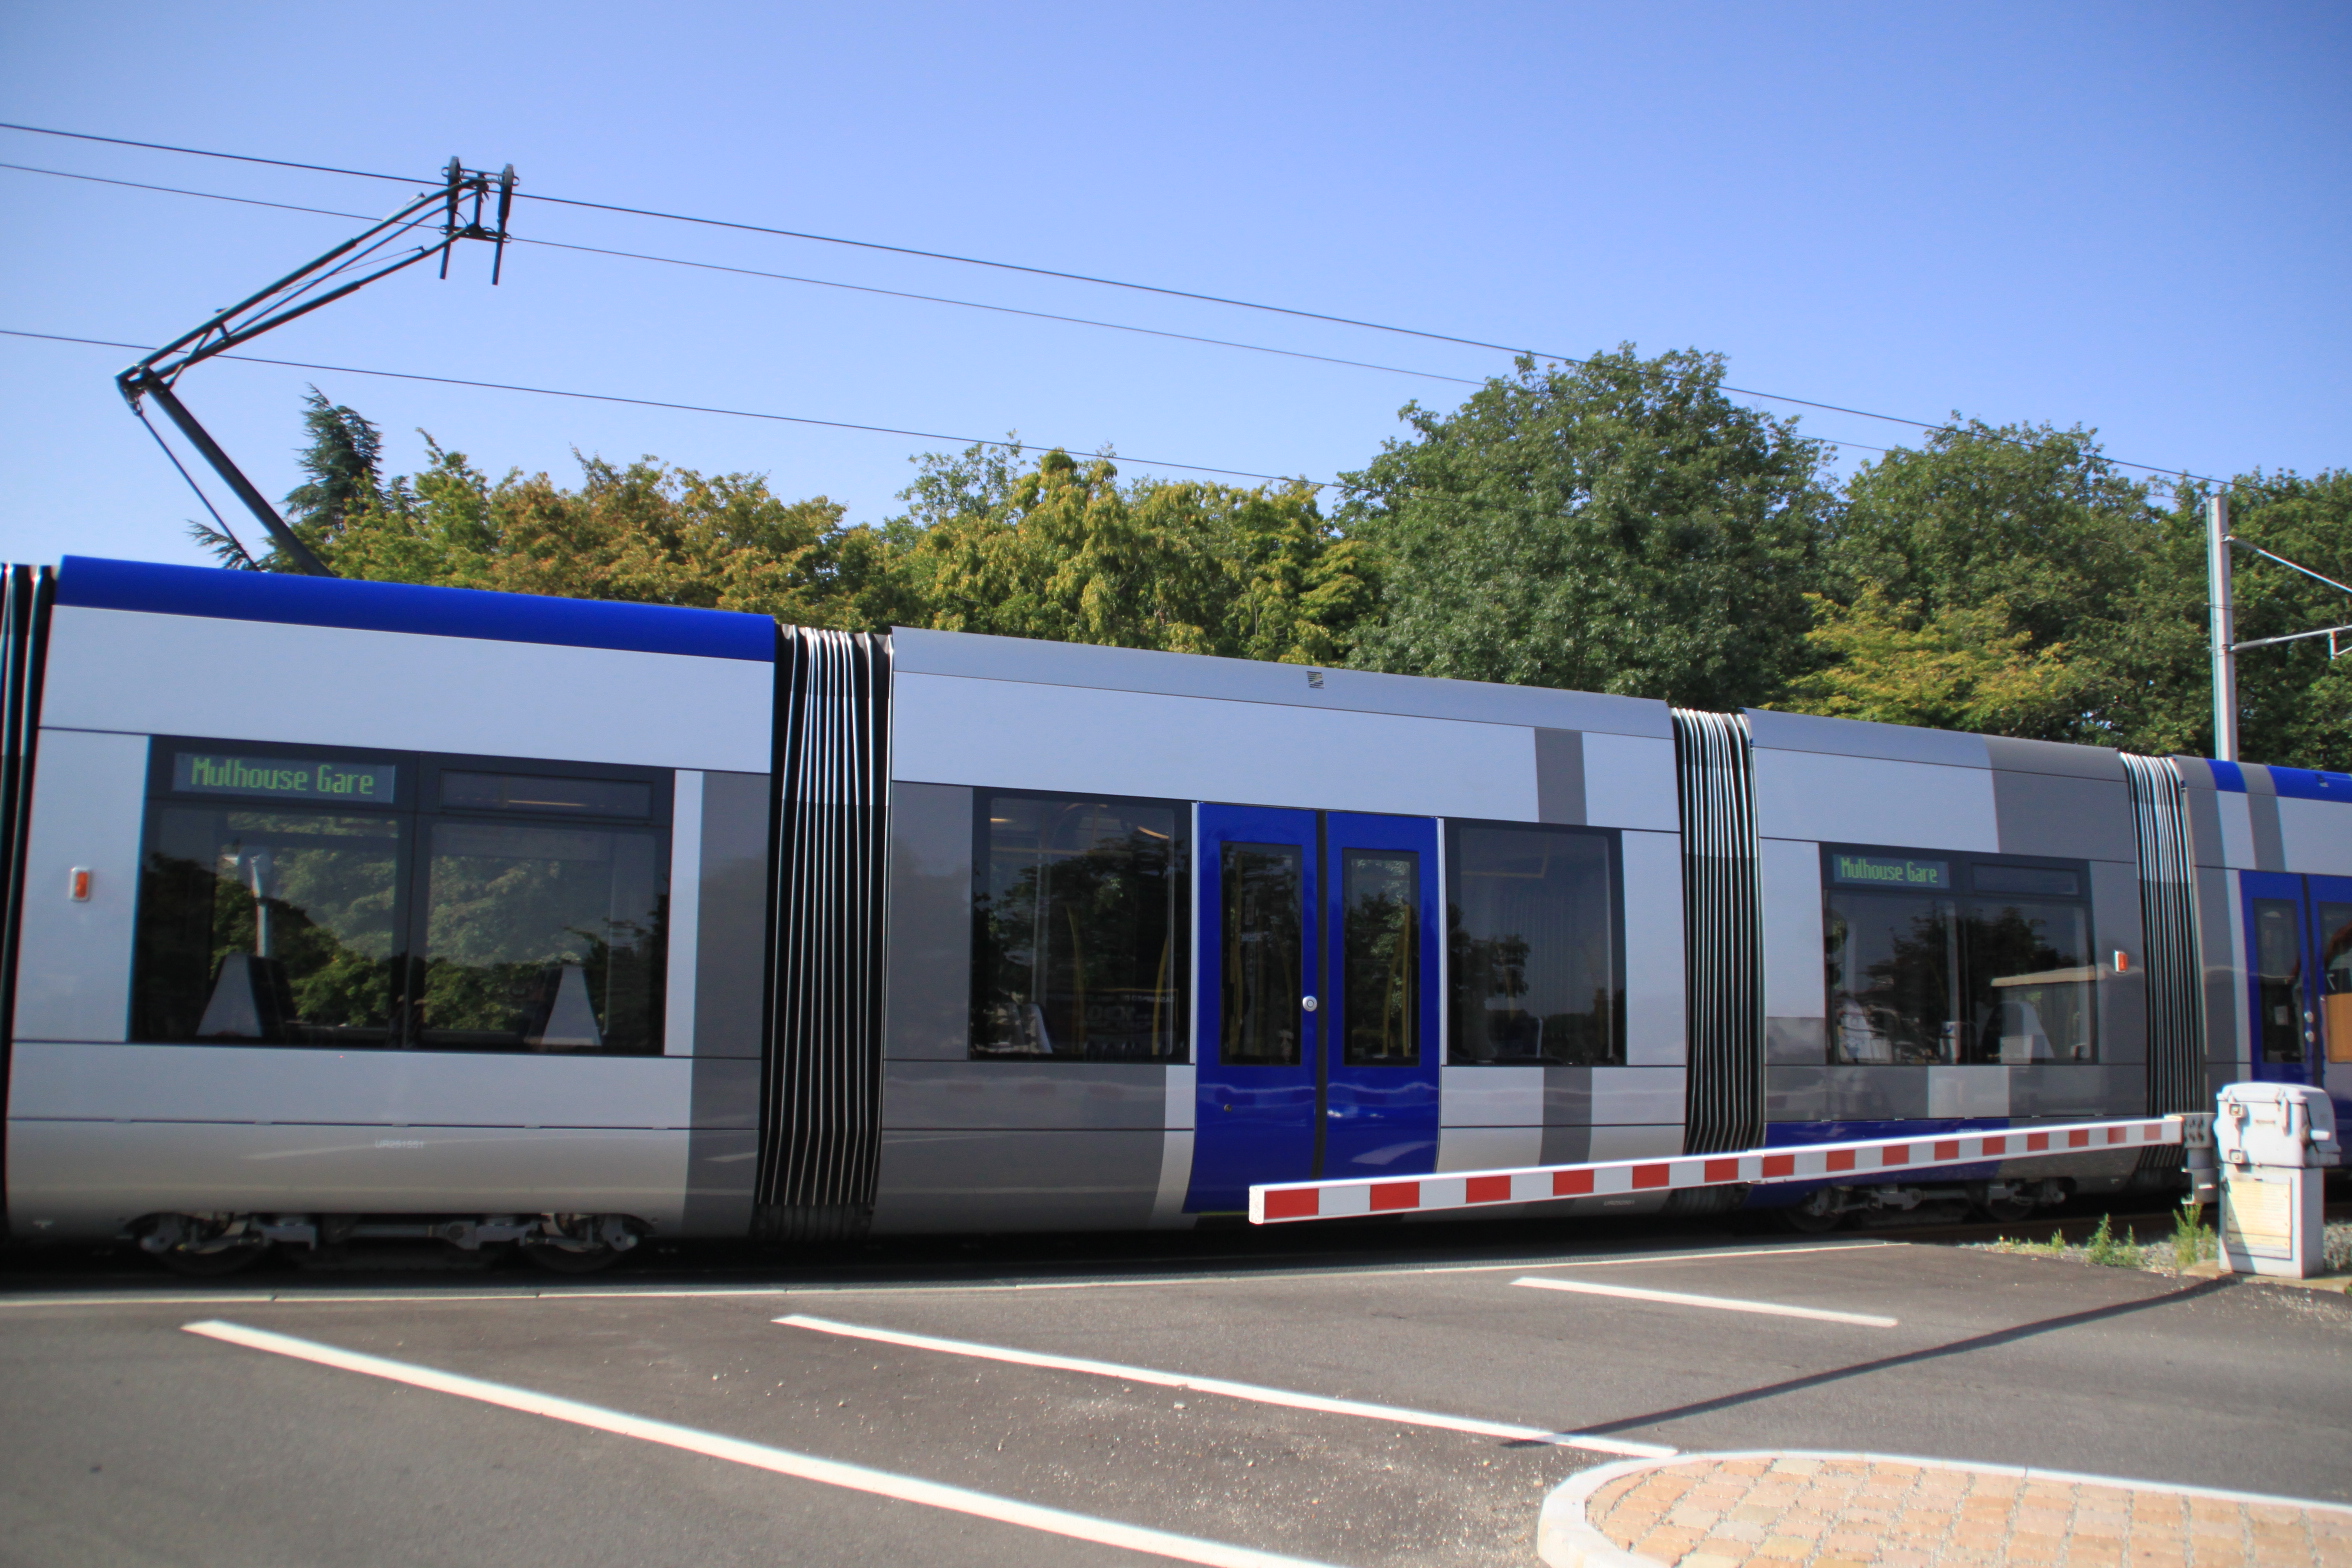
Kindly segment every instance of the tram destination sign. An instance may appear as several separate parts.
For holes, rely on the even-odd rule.
[[[184,751],[175,753],[173,777],[174,791],[391,806],[397,798],[397,764],[357,763],[295,757],[244,757],[217,753]]]
[[[1879,887],[1891,889],[1948,890],[1954,886],[1948,861],[1865,855],[1834,852],[1830,856],[1833,882],[1845,886]]]

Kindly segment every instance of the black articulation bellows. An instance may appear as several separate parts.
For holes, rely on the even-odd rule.
[[[862,1232],[876,1193],[880,1137],[891,654],[889,636],[783,626],[778,651],[770,898],[771,989],[763,1050],[757,1230],[776,1240],[837,1240]]]
[[[2148,1026],[2146,1112],[2152,1115],[2210,1110],[2212,1094],[2205,1081],[2206,1024],[2202,988],[2191,832],[2185,784],[2170,759],[2123,754],[2121,759],[2130,782],[2137,839],[2145,951],[2140,964],[2145,983]],[[2141,1166],[2179,1166],[2181,1155],[2177,1145],[2147,1150]]]
[[[1761,929],[1757,831],[1750,732],[1744,716],[1676,709],[1671,714],[1675,733],[1683,867],[1687,1065],[1684,1153],[1705,1153],[1758,1147],[1764,1134],[1764,1000],[1761,979]]]
[[[25,909],[25,864],[42,691],[55,580],[51,567],[0,566],[0,1084],[7,1083],[16,1007],[17,957]],[[0,1186],[0,1214],[5,1212],[5,1188]]]

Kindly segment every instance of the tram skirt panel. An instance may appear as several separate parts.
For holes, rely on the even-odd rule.
[[[867,1228],[875,1196],[880,1136],[891,646],[888,636],[780,627],[775,750],[777,804],[771,853],[770,988],[762,1070],[762,1112],[754,1233],[781,1242],[854,1238]]]
[[[1761,1143],[1764,1129],[1762,939],[1751,738],[1744,716],[1673,710],[1682,832],[1688,1052],[1684,1152],[1700,1153],[1749,1148]],[[1718,1201],[1710,1192],[1697,1202]]]

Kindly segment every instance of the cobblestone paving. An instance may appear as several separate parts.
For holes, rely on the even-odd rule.
[[[2352,1517],[2340,1511],[2236,1503],[2120,1486],[2073,1484],[1914,1464],[1785,1457],[1700,1461],[1629,1475],[1602,1488],[1587,1501],[1586,1518],[1611,1540],[1658,1563],[1697,1568],[2173,1568],[2352,1568]]]

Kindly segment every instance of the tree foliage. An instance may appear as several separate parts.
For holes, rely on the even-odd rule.
[[[581,484],[561,488],[547,474],[490,479],[463,454],[433,446],[428,470],[385,487],[376,501],[319,542],[332,569],[348,577],[755,612],[815,626],[863,626],[891,616],[886,548],[873,529],[844,525],[844,508],[822,496],[789,502],[776,497],[760,475],[705,475],[646,458],[625,467],[583,456]]]
[[[332,404],[314,384],[306,395],[303,422],[310,437],[296,459],[306,479],[285,497],[287,523],[315,552],[335,538],[346,519],[372,507],[381,497],[381,440],[379,428],[348,406]],[[272,544],[258,559],[232,531],[191,522],[188,531],[224,568],[279,571],[295,569]]]
[[[2331,659],[2326,637],[2242,650],[2237,659],[2241,756],[2313,768],[2352,769],[2352,634],[2336,639],[2349,656]],[[2257,471],[2230,480],[2231,532],[2236,537],[2338,581],[2352,584],[2352,470],[2335,469],[2308,476]],[[2237,639],[2244,642],[2352,624],[2352,596],[2242,549],[2234,554],[2233,583]],[[2204,647],[2205,505],[2211,487],[2190,483],[2176,488],[2174,508],[2165,520],[2174,577],[2192,586],[2197,635],[2177,654],[2171,688],[2189,744],[2176,749],[2203,752],[2210,736],[2208,680]]]
[[[1147,479],[1121,486],[1113,461],[1050,451],[1026,466],[1018,449],[972,448],[957,458],[930,457],[903,497],[914,504],[890,529],[905,551],[901,578],[926,627],[1304,663],[1341,663],[1351,630],[1371,603],[1373,590],[1361,548],[1337,535],[1319,513],[1312,488],[1302,483],[1245,489],[1215,484]]]
[[[1808,663],[1806,591],[1816,587],[1827,495],[1819,478],[1822,451],[1789,423],[1738,405],[1722,392],[1722,357],[1684,351],[1643,359],[1628,345],[1575,366],[1542,366],[1522,358],[1513,377],[1492,379],[1452,414],[1407,407],[1411,438],[1391,441],[1366,469],[1342,476],[1350,497],[1340,516],[1349,536],[1377,552],[1387,591],[1358,640],[1357,662],[1385,670],[1645,695],[1696,706],[1725,707],[1766,701]]]
[[[1833,520],[1810,642],[1828,662],[1793,682],[1781,705],[1812,711],[2049,739],[2123,745],[2147,727],[2147,687],[2163,657],[2149,641],[2149,619],[2177,615],[2181,607],[2165,594],[2164,537],[2146,485],[2119,477],[2088,430],[1993,426],[1958,419],[1918,449],[1897,449],[1851,475]]]

